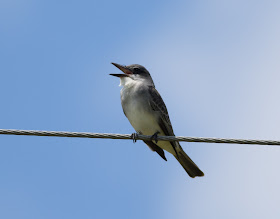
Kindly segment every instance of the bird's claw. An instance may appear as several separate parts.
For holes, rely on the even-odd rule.
[[[138,134],[136,133],[132,133],[131,137],[133,141],[133,143],[137,143],[136,142],[138,138]]]
[[[158,140],[158,134],[161,132],[158,131],[151,136],[151,140],[154,140],[157,144]]]

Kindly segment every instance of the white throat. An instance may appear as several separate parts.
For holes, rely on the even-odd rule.
[[[122,77],[120,78],[120,82],[119,86],[127,87],[132,86],[136,83],[135,80],[134,80],[129,77]]]

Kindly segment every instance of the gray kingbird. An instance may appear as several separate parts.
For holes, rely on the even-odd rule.
[[[165,150],[174,155],[174,156],[179,162],[188,174],[189,176],[193,178],[197,176],[204,176],[204,174],[184,151],[178,142],[157,141],[157,135],[170,136],[174,136],[173,129],[169,117],[167,109],[163,100],[158,92],[155,88],[155,86],[149,72],[143,66],[136,64],[126,66],[114,63],[112,64],[121,70],[125,74],[109,74],[120,78],[120,86],[124,86],[121,90],[121,104],[125,115],[137,133],[145,135],[151,135],[152,139],[143,141],[149,146],[152,151],[156,151],[163,159],[167,161],[163,150]]]

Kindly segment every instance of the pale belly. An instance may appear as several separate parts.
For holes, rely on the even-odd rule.
[[[126,110],[126,115],[131,124],[136,131],[144,135],[152,135],[157,132],[161,132],[161,130],[156,119],[156,116],[152,114],[152,113],[148,111],[143,109],[141,106],[139,107],[136,105],[130,104],[134,106],[129,106],[129,110]]]
[[[131,100],[125,104],[125,106],[124,110],[127,117],[129,121],[133,127],[136,131],[136,132],[140,133],[144,135],[152,135],[156,133],[157,132],[159,132],[158,136],[159,135],[165,135],[158,124],[156,112],[147,109],[147,107],[143,107],[149,103],[140,103],[133,100]],[[173,154],[175,154],[175,152],[172,146],[169,142],[165,141],[159,141],[158,140],[157,145],[163,149]]]

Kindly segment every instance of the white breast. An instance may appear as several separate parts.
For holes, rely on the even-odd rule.
[[[157,119],[158,119],[157,114],[149,105],[148,94],[144,92],[139,92],[139,87],[142,84],[136,84],[140,82],[137,82],[129,78],[125,78],[122,80],[121,78],[121,83],[124,87],[122,88],[121,93],[122,106],[126,116],[133,127],[138,133],[145,135],[152,135],[156,133],[156,132],[160,132],[159,135],[165,135],[159,126]],[[175,153],[170,143],[165,141],[160,141],[156,144],[164,149],[173,154]]]
[[[121,92],[122,106],[127,117],[133,127],[136,131],[145,135],[152,135],[156,132],[161,130],[159,126],[158,125],[157,118],[154,111],[153,112],[149,106],[149,100],[148,100],[145,92],[139,92],[138,88],[140,88],[137,86],[142,86],[136,82],[132,81],[126,81],[125,85],[123,88]]]
[[[160,127],[158,126],[158,122],[156,121],[156,117],[149,111],[144,107],[143,106],[143,102],[142,104],[136,101],[130,101],[125,108],[126,115],[131,124],[137,132],[141,133],[145,135],[152,135],[156,132],[161,131]]]

